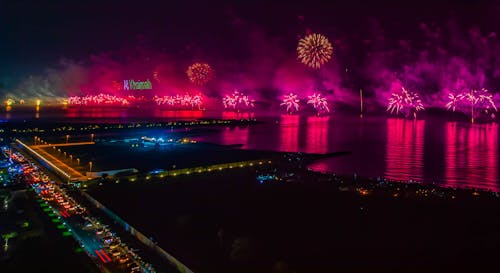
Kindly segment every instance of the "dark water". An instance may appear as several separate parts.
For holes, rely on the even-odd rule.
[[[328,117],[287,115],[277,116],[273,113],[241,114],[226,112],[180,111],[164,111],[160,109],[123,109],[105,108],[83,109],[60,109],[42,110],[38,113],[31,111],[2,113],[4,120],[23,119],[84,121],[121,121],[158,119],[162,120],[178,119],[217,118],[234,119],[255,117],[265,123],[250,127],[226,128],[217,133],[208,135],[200,140],[226,144],[244,144],[243,148],[251,149],[317,153],[322,153],[349,150],[351,155],[318,161],[309,167],[317,170],[347,174],[356,173],[367,176],[382,176],[393,179],[402,180],[413,179],[426,182],[433,182],[448,186],[473,187],[500,190],[499,168],[498,123],[478,124],[451,121],[447,118],[436,115],[417,120],[408,120],[383,116],[367,116],[361,119],[356,115],[335,113]]]
[[[296,152],[323,153],[348,150],[353,153],[345,156],[318,161],[309,167],[317,170],[347,174],[356,173],[367,176],[383,176],[391,179],[402,180],[412,179],[427,182],[433,182],[448,186],[474,187],[500,190],[498,169],[499,163],[499,145],[498,124],[474,124],[448,121],[444,118],[434,117],[423,120],[408,120],[381,116],[360,118],[356,116],[334,115],[328,117],[294,116],[284,115],[270,120],[265,124],[242,128],[226,128],[217,135],[204,138],[204,140],[227,144],[244,144],[244,148]]]

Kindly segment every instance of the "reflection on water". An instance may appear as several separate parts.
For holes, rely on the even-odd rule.
[[[351,151],[349,155],[320,160],[309,166],[317,170],[348,174],[356,173],[373,177],[384,175],[389,178],[401,180],[413,179],[427,181],[434,181],[452,186],[465,186],[489,188],[500,191],[499,167],[498,124],[472,124],[448,121],[440,116],[429,117],[425,120],[410,120],[390,118],[383,116],[366,116],[362,119],[357,116],[338,113],[327,117],[321,117],[301,115],[271,115],[267,112],[243,113],[219,111],[171,111],[154,108],[89,108],[69,107],[65,109],[49,109],[42,107],[39,117],[32,107],[29,112],[18,112],[15,108],[4,113],[6,119],[22,120],[35,117],[48,121],[59,121],[66,116],[68,122],[113,122],[155,120],[190,119],[205,118],[246,119],[255,117],[264,123],[246,127],[225,128],[216,133],[202,136],[200,140],[225,144],[242,144],[249,149],[286,151],[291,152],[325,153],[339,151]]]
[[[223,111],[221,114],[221,118],[224,119],[236,120],[245,119],[249,119],[254,118],[254,113],[252,112],[239,112],[227,111]]]
[[[323,153],[339,151],[352,151],[350,155],[319,160],[308,166],[316,170],[348,174],[357,173],[372,177],[381,175],[391,179],[443,183],[450,186],[458,185],[499,190],[498,153],[498,124],[473,124],[448,122],[444,119],[420,120],[410,120],[398,118],[365,118],[361,123],[357,117],[310,117],[295,115],[281,115],[278,120],[269,121],[264,124],[242,128],[224,129],[216,140],[223,144],[246,144],[244,148],[292,152]]]
[[[328,144],[329,122],[329,117],[322,117],[312,116],[307,118],[307,122],[306,126],[307,126],[306,142],[305,152],[310,153],[326,153],[328,149]]]
[[[107,108],[101,107],[99,108],[68,108],[66,113],[66,117],[73,118],[99,118],[120,117],[125,118],[127,117],[126,113],[123,109],[115,108]]]
[[[471,183],[472,181],[480,187],[489,188],[498,188],[498,124],[474,124],[472,125],[453,122],[446,123],[446,148],[445,161],[446,165],[445,172],[445,180],[447,185],[452,186],[463,186]]]
[[[386,165],[385,175],[387,178],[399,180],[416,179],[422,180],[423,176],[424,135],[424,130],[425,120],[411,120],[395,118],[387,118],[387,136],[386,153],[385,157]]]
[[[299,115],[281,115],[280,120],[280,140],[279,149],[280,151],[293,152],[299,151]]]
[[[173,118],[181,120],[188,119],[195,119],[202,118],[203,116],[203,111],[201,110],[164,110],[156,108],[155,107],[154,116],[154,117],[167,118]]]
[[[225,145],[228,145],[243,144],[243,148],[248,148],[249,127],[241,127],[235,126],[237,127],[225,127],[221,132],[221,143]]]

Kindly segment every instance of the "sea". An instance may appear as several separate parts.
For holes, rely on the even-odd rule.
[[[308,167],[318,171],[338,174],[377,177],[406,181],[410,180],[423,183],[432,183],[448,187],[468,187],[500,191],[499,164],[499,127],[497,122],[481,123],[471,123],[465,120],[457,120],[444,115],[423,115],[414,120],[380,114],[366,114],[362,116],[352,113],[333,112],[325,116],[317,116],[312,113],[291,115],[265,111],[253,113],[241,113],[214,111],[167,111],[159,109],[93,108],[51,109],[35,111],[16,111],[2,112],[0,117],[3,122],[19,120],[29,121],[88,122],[115,122],[212,118],[237,119],[255,119],[259,123],[248,126],[234,126],[221,128],[209,134],[198,136],[196,140],[227,145],[241,144],[243,149],[314,153],[321,154],[342,151],[349,151],[347,155],[318,160]]]

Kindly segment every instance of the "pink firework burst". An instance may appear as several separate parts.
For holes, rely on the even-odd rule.
[[[286,111],[289,113],[295,112],[299,110],[299,104],[300,100],[298,99],[296,94],[291,93],[287,95],[284,95],[282,102],[280,105],[281,106],[286,106]]]
[[[119,105],[124,106],[129,105],[131,101],[136,98],[132,96],[126,97],[119,97],[114,95],[99,93],[101,94],[95,95],[77,96],[73,96],[68,98],[68,105],[93,105],[97,106],[102,105]]]
[[[326,98],[321,96],[322,95],[318,93],[314,93],[313,95],[308,96],[308,99],[307,104],[311,104],[317,112],[318,115],[322,113],[326,113],[331,111],[330,110],[328,106],[328,103]]]
[[[416,113],[425,109],[420,98],[418,94],[410,91],[402,87],[401,93],[392,93],[390,98],[388,100],[388,105],[386,110],[392,114],[397,114],[402,113],[407,117],[412,114],[416,118]]]
[[[254,106],[254,100],[250,97],[241,92],[235,90],[232,94],[226,95],[222,98],[222,102],[224,106],[225,109],[231,108],[236,111],[239,111],[245,109],[253,108]]]
[[[201,110],[203,105],[203,96],[201,95],[196,95],[192,96],[192,95],[187,94],[185,95],[166,96],[160,97],[156,97],[156,95],[153,99],[156,103],[158,105],[165,105],[174,108],[192,108],[190,109],[198,108],[198,110]]]
[[[203,104],[203,99],[201,95],[196,95],[192,97],[191,98],[191,107],[193,108],[197,107],[195,108],[201,109],[201,108]]]
[[[236,99],[231,95],[225,95],[222,100],[223,104],[225,108],[231,108],[236,109],[237,103]]]
[[[487,89],[483,88],[479,90],[473,89],[455,94],[451,93],[448,95],[449,101],[446,105],[448,110],[456,111],[460,111],[464,112],[470,109],[471,113],[471,122],[474,122],[474,118],[478,113],[491,114],[493,118],[494,116],[493,112],[497,112],[498,110],[496,106],[491,93]]]

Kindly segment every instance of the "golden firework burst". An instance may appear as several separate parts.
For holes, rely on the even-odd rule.
[[[211,80],[214,75],[214,72],[210,65],[206,63],[195,63],[191,65],[187,69],[186,73],[190,81],[195,84],[200,86],[205,84]]]
[[[331,60],[333,51],[333,47],[326,36],[319,34],[314,33],[306,36],[299,40],[298,47],[297,46],[298,59],[304,64],[314,69],[318,69],[324,64]]]

